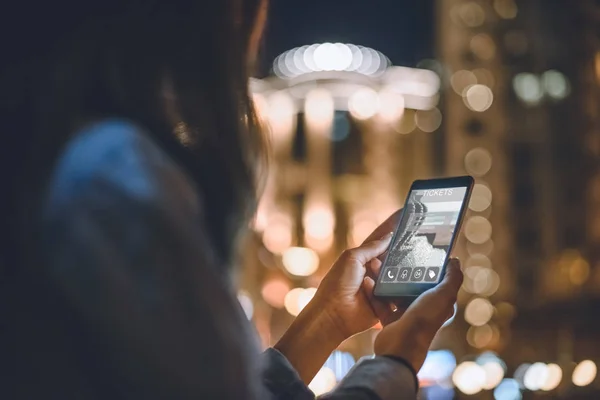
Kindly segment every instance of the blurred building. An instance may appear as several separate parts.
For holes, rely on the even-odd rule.
[[[265,189],[253,228],[255,233],[250,242],[245,260],[241,299],[250,308],[265,346],[274,344],[295,316],[310,299],[321,279],[342,250],[359,244],[382,222],[402,206],[412,180],[439,175],[444,167],[434,156],[443,116],[438,108],[440,79],[436,73],[428,69],[393,66],[383,54],[370,48],[340,43],[324,43],[292,49],[280,55],[273,63],[273,76],[251,82],[258,114],[270,134],[272,158]],[[354,358],[372,353],[373,331],[351,339],[341,347],[346,361],[351,353]],[[329,373],[316,377],[316,387],[324,383]]]
[[[576,362],[600,359],[599,326],[594,314],[600,300],[600,180],[599,176],[600,134],[600,3],[592,0],[571,1],[547,0],[438,0],[438,46],[446,90],[442,109],[444,113],[448,174],[468,172],[477,177],[481,198],[471,203],[473,227],[468,222],[463,230],[465,235],[466,279],[462,299],[465,325],[456,324],[456,329],[466,335],[469,346],[463,349],[463,356],[487,350],[496,350],[507,363],[509,376],[521,371],[521,386],[527,369],[517,367],[525,363],[557,363],[565,375],[553,396],[571,398],[598,398],[597,385],[577,390],[570,379]],[[538,365],[534,372],[543,375],[545,370]],[[489,313],[489,303],[494,306],[494,313]]]

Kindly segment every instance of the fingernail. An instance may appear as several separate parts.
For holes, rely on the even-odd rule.
[[[391,238],[394,234],[394,232],[390,232],[383,237],[384,240],[388,240],[391,239]]]

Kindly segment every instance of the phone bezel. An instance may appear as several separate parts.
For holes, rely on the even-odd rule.
[[[410,198],[410,194],[414,190],[440,189],[454,187],[466,187],[466,192],[465,197],[459,213],[456,227],[452,236],[446,257],[441,270],[440,282],[442,281],[445,275],[448,260],[456,244],[469,203],[474,184],[474,178],[470,176],[458,176],[460,177],[440,178],[425,180],[417,180],[413,182],[408,193],[404,206],[405,210]],[[379,293],[378,290],[383,272],[388,261],[389,252],[387,252],[383,261],[374,289],[374,296],[382,298],[403,298],[407,300],[413,300],[424,292],[438,285],[439,283],[410,283],[398,284],[398,292],[393,294],[387,293]],[[398,225],[395,229],[391,244],[395,243],[396,238],[400,226],[400,222],[404,217],[404,211],[400,217]]]

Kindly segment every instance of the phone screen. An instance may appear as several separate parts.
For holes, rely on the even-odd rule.
[[[455,236],[469,192],[469,187],[465,186],[414,189],[410,192],[398,227],[381,270],[375,294],[382,296],[415,296],[440,282],[444,273],[444,268],[451,250]]]

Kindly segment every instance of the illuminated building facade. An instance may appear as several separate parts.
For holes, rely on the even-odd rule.
[[[430,70],[395,66],[382,54],[366,47],[337,43],[324,43],[292,49],[274,60],[272,76],[251,83],[258,114],[270,133],[272,158],[266,186],[254,224],[255,235],[250,240],[248,255],[254,253],[256,257],[246,257],[242,286],[246,291],[240,297],[248,310],[252,304],[253,317],[265,346],[273,344],[312,296],[322,277],[343,249],[359,244],[382,222],[400,207],[413,180],[437,174],[434,152],[434,140],[443,119],[438,104],[440,81],[438,75]],[[361,356],[372,353],[373,332],[368,332],[343,344],[344,353],[335,353],[333,357]],[[316,378],[318,386],[324,378]]]
[[[600,326],[591,316],[600,304],[600,277],[598,229],[598,176],[600,135],[598,120],[600,87],[596,67],[599,38],[598,33],[600,10],[598,2],[584,0],[567,4],[559,2],[522,1],[518,3],[520,14],[506,25],[505,33],[521,39],[514,48],[507,43],[505,50],[512,88],[511,111],[512,171],[513,193],[521,192],[513,199],[515,236],[518,241],[513,263],[519,269],[520,315],[514,322],[515,339],[512,344],[512,353],[529,359],[554,360],[565,366],[565,373],[570,374],[574,363],[589,358],[593,360],[600,358],[600,348],[597,343]],[[593,385],[577,390],[566,378],[557,392],[569,398],[595,398],[599,396],[598,388]]]
[[[466,277],[463,297],[465,327],[456,324],[457,331],[467,330],[468,347],[455,350],[460,357],[490,349],[496,352],[506,361],[509,380],[499,388],[520,398],[535,398],[537,392],[551,391],[550,395],[568,398],[598,398],[595,364],[581,360],[599,360],[598,332],[600,327],[596,318],[589,318],[597,309],[600,292],[599,236],[600,181],[598,174],[600,149],[599,110],[600,80],[598,58],[600,4],[591,0],[569,2],[530,0],[438,0],[439,51],[447,82],[443,105],[447,143],[448,174],[471,172],[492,192],[490,210],[481,210],[486,203],[471,203],[473,217],[482,216],[490,222],[492,246],[479,249],[477,256],[471,251],[478,240],[466,224]],[[472,384],[476,372],[463,375],[461,392],[473,394],[487,388]],[[490,284],[496,273],[501,280],[494,294],[480,290]],[[491,267],[487,277],[480,279],[481,269],[473,267]],[[491,313],[486,298],[495,306]]]
[[[470,213],[463,226],[462,245],[456,252],[463,260],[465,283],[459,299],[465,319],[472,326],[456,324],[456,329],[466,332],[467,339],[463,346],[455,341],[447,343],[459,354],[469,354],[469,348],[500,350],[504,345],[506,331],[512,308],[507,302],[514,298],[514,271],[510,266],[511,260],[508,256],[513,245],[508,219],[510,208],[510,190],[507,177],[506,128],[507,113],[506,98],[506,88],[503,84],[503,62],[492,34],[501,20],[490,2],[439,0],[437,16],[439,60],[442,64],[446,87],[443,103],[443,111],[445,115],[446,171],[448,175],[470,174],[477,179],[470,205]],[[503,312],[494,316],[492,304]]]

